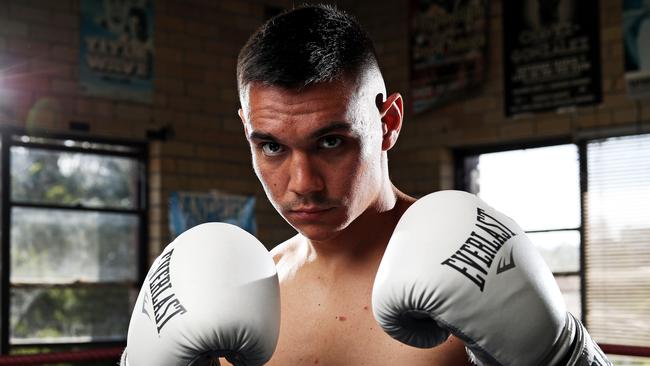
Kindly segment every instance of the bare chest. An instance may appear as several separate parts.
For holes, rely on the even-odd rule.
[[[423,350],[404,345],[387,336],[373,318],[371,304],[372,278],[361,276],[343,281],[328,281],[317,277],[306,281],[286,281],[281,285],[282,297],[282,305],[280,337],[276,351],[268,365],[411,365],[458,365],[459,363],[447,363],[444,358],[450,354],[442,348]]]

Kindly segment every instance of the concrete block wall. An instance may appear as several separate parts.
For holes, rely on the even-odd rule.
[[[167,210],[169,193],[176,190],[206,191],[216,189],[232,193],[256,195],[259,236],[270,247],[292,235],[293,231],[276,213],[267,201],[251,167],[248,148],[237,113],[239,105],[236,89],[235,68],[237,53],[248,37],[264,20],[266,6],[291,7],[291,1],[273,1],[257,2],[230,0],[155,0],[155,69],[153,103],[141,103],[86,96],[79,89],[79,0],[0,0],[0,125],[24,127],[31,131],[80,134],[70,130],[70,121],[84,121],[90,128],[84,135],[141,141],[147,141],[147,130],[173,129],[173,135],[165,141],[150,140],[149,210],[149,259],[153,259],[169,241]]]
[[[239,194],[254,194],[257,198],[256,211],[259,237],[269,248],[290,236],[294,232],[276,213],[266,199],[250,163],[250,154],[237,113],[239,107],[235,74],[237,53],[248,37],[265,19],[265,6],[287,7],[291,4],[280,1],[260,3],[236,1],[169,1],[156,1],[156,104],[154,119],[157,124],[173,126],[174,136],[167,141],[151,144],[151,213],[150,217],[151,255],[156,255],[169,240],[167,200],[170,192],[178,190],[197,191],[219,190]]]
[[[604,137],[630,133],[650,132],[650,98],[635,100],[627,96],[625,88],[622,35],[622,2],[612,0],[600,0],[600,28],[603,102],[599,105],[580,107],[560,112],[545,112],[519,117],[506,117],[504,112],[502,48],[502,0],[492,0],[490,4],[489,23],[487,78],[484,85],[470,96],[439,108],[416,115],[407,111],[403,129],[396,148],[389,154],[391,175],[396,185],[412,195],[420,196],[436,190],[453,188],[453,150],[476,147],[521,144],[562,139],[576,140],[586,136]],[[356,1],[354,6],[359,18],[377,42],[380,60],[390,90],[403,92],[408,100],[408,67],[409,57],[407,23],[408,1],[403,1],[399,4],[376,4],[370,1]],[[377,19],[377,14],[384,14],[383,19]]]

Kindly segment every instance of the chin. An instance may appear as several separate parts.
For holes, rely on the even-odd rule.
[[[335,238],[339,233],[338,231],[313,230],[298,230],[300,234],[308,239],[313,242],[323,242],[328,241]]]
[[[299,225],[289,222],[290,225],[303,236],[310,240],[310,241],[321,242],[330,240],[338,236],[345,226],[343,225],[317,224]]]

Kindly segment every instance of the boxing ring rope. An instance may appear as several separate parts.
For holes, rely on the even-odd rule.
[[[89,350],[45,353],[29,355],[13,355],[0,357],[0,366],[12,366],[41,365],[50,363],[75,362],[80,362],[113,360],[119,360],[124,347],[112,347],[110,348],[102,348]],[[601,349],[606,353],[629,356],[646,357],[650,357],[650,347],[628,346],[620,345],[600,344]]]
[[[612,354],[628,356],[645,357],[650,357],[650,347],[633,346],[619,345],[603,344],[599,344],[603,352],[607,354]]]
[[[0,357],[0,366],[5,366],[14,365],[18,366],[31,365],[39,365],[55,363],[72,362],[72,363],[81,362],[98,361],[115,360],[119,360],[124,347],[112,347],[110,348],[101,348],[77,351],[57,352],[52,352],[28,355],[12,355]]]

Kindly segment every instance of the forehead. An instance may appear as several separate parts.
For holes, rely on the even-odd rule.
[[[253,83],[249,86],[248,95],[248,104],[244,106],[248,121],[254,128],[269,127],[276,125],[290,125],[298,123],[302,125],[341,121],[350,121],[357,109],[356,87],[350,82],[344,80],[335,82],[318,84],[301,89],[292,89],[276,86],[263,85],[259,83]]]

